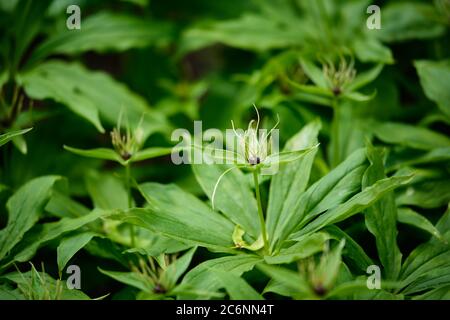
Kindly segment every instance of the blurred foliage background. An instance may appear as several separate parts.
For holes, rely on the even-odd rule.
[[[123,108],[133,129],[143,119],[145,147],[168,147],[177,142],[171,141],[171,132],[178,127],[193,130],[193,120],[203,120],[203,130],[210,128],[228,129],[232,119],[242,128],[254,117],[253,102],[259,107],[264,119],[274,119],[279,115],[282,144],[309,122],[319,117],[322,121],[320,158],[315,162],[311,177],[312,183],[370,140],[376,145],[387,147],[386,168],[391,173],[404,166],[415,166],[419,169],[413,185],[398,191],[397,204],[410,207],[426,216],[434,224],[445,210],[450,199],[449,167],[450,85],[450,2],[446,0],[427,1],[401,0],[392,1],[340,0],[190,0],[124,0],[120,1],[84,0],[2,0],[0,4],[0,82],[1,92],[0,133],[33,127],[32,131],[14,138],[1,148],[0,193],[1,212],[6,212],[6,200],[21,186],[35,177],[53,174],[67,177],[66,193],[84,206],[91,207],[98,200],[93,193],[99,183],[119,172],[120,166],[107,162],[79,157],[64,150],[63,144],[80,148],[111,147],[110,132],[116,124]],[[342,58],[353,63],[357,75],[367,75],[342,101],[340,114],[333,113],[333,98],[327,90],[311,91],[312,83],[318,86],[314,73],[327,61],[338,64]],[[137,163],[133,170],[136,181],[174,182],[186,190],[206,199],[188,166],[173,166],[169,155]],[[83,284],[90,296],[105,294],[104,285],[111,291],[121,286],[95,271],[99,263],[108,264],[113,262],[92,260],[87,253],[76,256],[90,276]],[[364,229],[364,218],[356,217],[342,224],[364,247],[369,255],[376,255],[374,240]],[[428,237],[428,233],[406,225],[399,225],[399,245],[405,255]],[[366,27],[367,9],[372,3],[381,7],[381,30],[370,30]],[[76,3],[81,9],[81,30],[68,30],[66,7]],[[39,251],[35,261],[45,261],[49,272],[53,272],[55,248],[50,245]],[[195,263],[214,255],[203,250],[194,258]],[[6,215],[0,215],[0,227],[6,226]],[[339,126],[339,136],[332,135],[336,122]],[[135,193],[136,201],[142,205],[143,199]],[[337,144],[338,156],[331,154]],[[253,275],[257,288],[259,276]]]

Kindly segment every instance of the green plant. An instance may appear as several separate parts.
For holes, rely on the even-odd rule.
[[[381,29],[367,28],[369,0],[336,0],[180,1],[73,1],[81,9],[81,29],[67,28],[67,0],[0,0],[0,235],[0,299],[170,299],[320,299],[347,300],[374,299],[399,300],[450,299],[450,179],[450,88],[449,1],[381,0]],[[82,269],[81,289],[71,290],[66,285],[71,264]],[[219,145],[227,130],[237,142],[237,149]],[[189,154],[195,161],[175,163],[173,154]],[[176,128],[194,138],[181,147]],[[370,286],[370,279],[376,279],[375,289]]]

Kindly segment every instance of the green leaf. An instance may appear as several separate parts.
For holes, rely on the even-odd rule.
[[[359,114],[358,110],[355,110],[355,106],[353,102],[343,96],[342,99],[340,99],[335,103],[333,111],[334,115],[331,122],[330,133],[330,142],[328,145],[328,158],[331,166],[335,167],[351,155],[356,150],[364,147],[364,139],[367,134],[363,127],[364,122]]]
[[[163,235],[189,244],[202,246],[216,250],[223,251],[231,251],[233,247],[232,236],[234,225],[224,217],[213,210],[194,196],[186,192],[174,185],[163,185],[155,183],[146,183],[139,186],[139,190],[150,205],[144,209],[133,209],[127,212],[116,215],[116,218],[126,222],[132,223],[159,233]]]
[[[286,164],[297,160],[314,151],[318,148],[319,144],[314,145],[314,146],[300,150],[289,151],[272,154],[269,156],[261,163],[256,166],[257,167],[265,168],[270,169],[274,165],[277,169],[279,165]]]
[[[24,300],[26,299],[24,295],[17,289],[12,289],[10,286],[6,285],[0,285],[0,300]]]
[[[43,176],[45,177],[36,178],[28,182],[23,186],[10,198],[6,204],[8,215],[8,223],[6,227],[0,231],[0,262],[22,238],[27,231],[37,222],[51,196],[52,189],[56,181],[62,178],[55,176]]]
[[[197,248],[195,247],[189,250],[181,257],[167,267],[166,274],[168,278],[166,278],[170,288],[172,288],[177,283],[180,278],[186,271],[191,263],[192,259]]]
[[[389,171],[395,170],[405,166],[419,165],[424,164],[429,164],[443,162],[450,160],[450,146],[445,148],[438,148],[431,150],[420,156],[416,158],[404,160],[397,162],[393,164],[389,167]]]
[[[0,147],[2,146],[11,140],[15,137],[22,135],[28,132],[34,128],[27,128],[27,129],[12,131],[0,135]]]
[[[200,264],[188,272],[183,279],[179,289],[190,290],[195,289],[204,292],[213,292],[218,290],[222,285],[220,281],[212,271],[217,270],[223,271],[236,276],[240,276],[244,273],[252,269],[257,263],[263,261],[260,257],[253,255],[241,254],[234,256],[229,256],[208,260]],[[198,296],[188,295],[180,295],[178,299],[189,299],[198,298]],[[200,298],[205,298],[208,296],[203,296]]]
[[[307,59],[303,58],[301,60],[300,58],[300,63],[304,71],[308,77],[312,80],[314,84],[321,88],[328,88],[327,82],[324,75],[323,70],[318,67],[311,61]]]
[[[132,260],[135,259],[135,254],[128,253],[124,251],[124,247],[119,245],[108,238],[94,237],[84,248],[90,255],[104,259],[107,261],[110,260],[117,262],[124,268],[129,268],[130,261],[134,261]]]
[[[90,298],[80,290],[72,289],[68,289],[65,283],[61,280],[55,280],[49,275],[43,272],[38,272],[32,265],[32,270],[24,273],[15,272],[6,274],[0,277],[16,283],[20,292],[28,299],[33,300],[89,300]]]
[[[436,224],[436,227],[441,233],[442,234],[446,233],[450,228],[450,203],[449,205],[448,203],[446,212],[445,212]]]
[[[114,161],[124,165],[135,162],[146,160],[157,157],[167,155],[172,153],[173,149],[171,148],[154,147],[141,150],[132,155],[130,159],[124,160],[115,150],[107,148],[84,149],[80,149],[67,146],[63,148],[71,152],[85,157]]]
[[[24,89],[29,97],[40,100],[50,98],[65,105],[75,113],[92,123],[100,132],[105,132],[100,120],[98,105],[95,100],[90,97],[90,93],[84,87],[87,82],[86,75],[86,71],[79,66],[66,64],[61,62],[48,62],[42,64],[30,71],[18,75],[16,81],[25,88]],[[99,93],[98,88],[95,92]]]
[[[249,285],[245,280],[240,277],[230,273],[218,270],[215,270],[214,273],[217,276],[230,297],[231,300],[264,300],[262,296]]]
[[[60,217],[71,217],[71,218],[83,216],[89,214],[90,210],[83,205],[73,200],[68,196],[60,192],[55,190],[52,195],[50,200],[44,210],[55,216]]]
[[[415,39],[426,39],[438,37],[445,32],[445,27],[437,22],[437,12],[432,4],[425,3],[405,2],[394,2],[382,8],[382,27],[376,34],[381,40],[389,42],[405,41]]]
[[[192,152],[193,152],[193,159],[200,159],[204,161],[204,163],[210,164],[214,163],[219,164],[230,164],[241,165],[246,164],[245,158],[239,153],[230,150],[217,148],[208,146],[203,147],[203,146],[194,143],[191,146],[183,148]]]
[[[92,123],[101,132],[105,132],[100,122],[100,116],[109,123],[115,125],[122,110],[131,128],[137,128],[141,124],[144,141],[151,133],[167,130],[169,126],[165,117],[157,111],[151,109],[143,98],[135,94],[122,84],[103,72],[89,70],[77,63],[67,63],[59,61],[50,61],[41,64],[34,68],[17,76],[17,82],[23,86],[25,91],[30,98],[41,100],[46,99],[52,99],[65,105],[75,113]]]
[[[100,268],[99,269],[100,272],[122,283],[132,286],[141,290],[149,293],[153,293],[154,286],[152,282],[148,281],[148,280],[143,274],[132,272],[121,272],[104,270]]]
[[[410,253],[410,254],[403,264],[400,276],[403,286],[406,287],[411,284],[419,285],[421,280],[426,281],[435,279],[439,280],[432,285],[438,287],[440,282],[439,279],[442,275],[448,275],[448,270],[444,271],[450,267],[450,247],[448,243],[450,242],[450,232],[447,231],[443,236],[445,240],[444,242],[433,237],[426,243],[420,245]],[[440,229],[440,224],[446,220],[450,215],[448,210],[441,220],[436,226],[442,232]]]
[[[105,217],[110,214],[110,212],[96,209],[89,214],[78,218],[63,218],[56,222],[51,222],[39,225],[30,230],[26,235],[26,236],[14,249],[11,253],[11,257],[8,262],[8,264],[15,262],[23,262],[29,260],[35,253],[37,249],[47,242],[56,238],[67,232],[78,230],[90,223],[100,218]]]
[[[405,300],[404,295],[400,294],[395,294],[382,289],[380,290],[367,290],[360,292],[356,291],[355,293],[354,291],[354,299],[361,300]]]
[[[118,155],[116,151],[112,149],[105,148],[87,149],[89,150],[75,148],[64,145],[64,149],[78,155],[85,157],[100,159],[105,160],[115,161],[121,164],[125,164],[125,161]]]
[[[247,182],[243,173],[239,170],[232,170],[223,176],[218,185],[216,191],[214,198],[214,208],[221,212],[236,224],[242,226],[243,230],[252,236],[254,240],[260,235],[260,225],[257,218],[258,217],[256,200],[250,186]],[[210,164],[203,162],[203,164],[193,164],[192,169],[197,181],[210,200],[212,200],[213,191],[219,178],[230,166],[226,165]],[[204,153],[205,160],[211,159]]]
[[[326,296],[327,299],[338,299],[342,297],[355,295],[353,294],[358,293],[365,292],[369,291],[366,280],[359,280],[358,278],[358,280],[346,282],[338,285],[329,292]]]
[[[311,299],[314,295],[307,281],[304,276],[298,273],[288,269],[275,266],[267,265],[263,263],[257,265],[258,269],[267,275],[275,281],[285,286],[289,291],[295,292],[294,297],[298,299],[302,298]]]
[[[303,194],[299,195],[291,188],[292,195],[288,197],[282,197],[279,199],[286,199],[283,207],[283,211],[279,218],[274,229],[273,238],[276,243],[272,244],[272,248],[276,248],[294,232],[300,228],[310,220],[319,214],[337,206],[361,189],[361,178],[366,166],[366,156],[364,150],[361,149],[356,151],[336,168],[309,187]]]
[[[19,66],[21,60],[27,49],[38,34],[42,26],[42,22],[44,21],[45,13],[51,2],[50,0],[37,1],[27,0],[21,0],[15,5],[13,16],[14,16],[13,25],[9,26],[13,31],[14,41],[14,48],[12,66],[15,72]]]
[[[319,105],[329,107],[333,106],[332,105],[332,99],[331,99],[327,97],[315,95],[304,92],[294,92],[292,95],[292,99],[300,101]]]
[[[450,60],[438,61],[431,61],[421,60],[414,62],[422,86],[426,95],[430,100],[434,101],[445,115],[450,118],[450,92],[447,85],[450,81]]]
[[[309,176],[317,150],[307,154],[303,157],[292,162],[281,166],[279,172],[272,177],[269,195],[268,207],[266,216],[267,224],[267,231],[272,250],[277,242],[277,236],[275,233],[277,226],[284,221],[289,213],[290,204],[295,201],[306,188],[309,181]],[[318,143],[317,137],[322,123],[317,119],[307,125],[287,142],[284,150],[290,151],[308,148]]]
[[[423,216],[409,208],[399,208],[398,213],[397,220],[402,223],[411,225],[415,227],[423,230],[438,238],[442,239],[442,236],[439,231],[433,225],[430,221]]]
[[[405,284],[408,284],[416,279],[428,270],[438,266],[436,262],[437,260],[445,265],[449,262],[444,259],[450,254],[450,247],[448,243],[436,239],[437,238],[432,238],[427,242],[420,245],[413,250],[403,264],[400,276],[405,282]],[[446,242],[450,239],[450,233],[448,232],[443,235]]]
[[[298,30],[302,28],[301,19],[296,27],[288,29],[281,27],[279,23],[260,15],[250,14],[246,14],[237,19],[225,21],[216,21],[205,25],[192,28],[185,31],[183,35],[180,49],[182,53],[198,49],[216,42],[222,43],[232,47],[258,51],[289,47],[296,44],[300,44],[303,38],[302,33]]]
[[[95,236],[98,234],[91,232],[84,232],[71,237],[67,237],[63,239],[57,249],[57,260],[58,268],[59,272],[62,272],[69,261],[72,257],[90,241]]]
[[[272,280],[271,279],[264,289],[262,293],[263,294],[270,292],[275,293],[282,296],[290,297],[295,296],[296,290],[297,289],[294,289],[290,288],[282,283]]]
[[[168,22],[158,21],[158,22],[131,16],[102,11],[100,13],[83,18],[81,30],[70,30],[64,27],[61,31],[40,44],[33,52],[29,60],[29,65],[35,63],[51,54],[77,54],[82,52],[91,51],[103,52],[110,51],[123,51],[132,48],[136,48],[143,47],[167,40],[171,36],[172,30],[171,26]]]
[[[396,188],[407,183],[411,180],[412,176],[401,176],[397,177],[393,177],[379,180],[374,184],[360,192],[344,203],[339,205],[336,207],[327,211],[301,229],[301,230],[291,235],[291,239],[295,240],[307,234],[315,232],[328,225],[339,222],[365,210],[382,197]]]
[[[14,145],[19,151],[20,152],[25,155],[27,154],[27,150],[28,150],[26,141],[22,135],[17,135],[12,138],[12,141]]]
[[[86,175],[86,187],[93,202],[95,208],[98,208],[106,210],[122,209],[123,210],[128,209],[128,195],[122,179],[119,178],[112,174],[104,174],[93,171]]]
[[[293,245],[285,249],[281,249],[279,253],[273,256],[264,256],[265,261],[269,264],[277,264],[290,263],[302,259],[306,258],[315,254],[322,251],[326,242],[331,238],[327,233],[318,232],[304,237],[300,239]]]
[[[8,81],[9,77],[9,74],[7,70],[4,70],[0,72],[0,88],[2,88],[4,84]]]
[[[409,295],[427,290],[433,289],[448,285],[450,284],[450,265],[447,261],[447,264],[443,266],[439,267],[434,266],[426,271],[422,271],[422,275],[416,280],[406,287],[402,292],[404,295]],[[450,254],[448,254],[442,259],[450,260]],[[437,258],[432,262],[438,263]]]
[[[367,95],[357,92],[345,92],[342,96],[342,97],[353,101],[360,102],[366,102],[371,100],[375,97],[377,93],[376,90],[372,93],[373,94]]]
[[[365,210],[365,220],[367,228],[375,237],[379,257],[384,267],[386,277],[391,280],[396,280],[400,271],[402,255],[397,244],[397,209],[393,192],[386,194],[384,197]],[[371,164],[366,171],[363,178],[363,192],[368,188],[378,181],[386,178],[383,160],[383,152],[369,144],[367,151],[368,158]]]
[[[404,205],[402,206],[411,205],[416,206],[424,208],[436,208],[444,206],[449,203],[450,199],[450,184],[447,178],[443,180],[436,180],[432,179],[426,180],[421,183],[414,184],[408,187],[398,195],[396,199],[397,205]]]
[[[344,255],[349,258],[353,260],[360,270],[366,272],[367,267],[374,264],[370,258],[365,252],[361,246],[346,233],[334,225],[332,225],[325,228],[324,230],[333,237],[337,238],[338,240],[345,239],[346,243],[344,250]]]
[[[137,6],[145,8],[146,6],[147,8],[149,4],[149,0],[122,0],[122,1],[131,3]]]
[[[150,159],[171,154],[171,153],[176,151],[176,149],[172,148],[157,147],[153,147],[151,148],[147,148],[139,151],[134,154],[128,161],[131,162],[136,162]]]
[[[378,64],[374,66],[374,67],[367,71],[361,73],[357,75],[355,79],[348,85],[346,89],[350,91],[355,91],[361,88],[374,81],[379,75],[383,69],[383,64]]]
[[[320,261],[317,272],[321,275],[322,285],[326,288],[332,288],[334,285],[338,276],[339,270],[340,270],[342,261],[341,254],[346,242],[345,239],[341,239],[338,245],[330,251],[323,254],[326,257]]]
[[[164,254],[173,254],[187,249],[192,247],[191,245],[163,236],[148,229],[140,228],[136,228],[136,247],[126,250],[126,252],[138,252],[143,255],[156,256]],[[130,242],[129,232],[129,228],[125,226],[121,228],[116,228],[119,230],[114,230],[115,225],[113,223],[112,226],[108,225],[108,237],[118,242],[123,243],[128,246]]]
[[[86,186],[95,208],[107,210],[128,210],[128,195],[123,180],[115,175],[108,173],[105,174],[91,171],[86,176]],[[135,228],[135,244],[134,248],[128,249],[127,252],[138,252],[145,255],[157,256],[163,253],[173,253],[191,247],[187,245],[169,238],[164,237],[150,230],[138,227],[140,228]],[[131,241],[129,227],[119,221],[108,220],[103,222],[103,229],[111,240],[129,247]],[[132,206],[135,206],[133,201]]]
[[[388,64],[393,64],[394,60],[392,52],[389,47],[382,44],[382,42],[375,38],[362,37],[356,39],[353,43],[353,48],[355,52],[356,57],[362,62],[366,63],[371,62],[383,63]]]
[[[387,122],[380,122],[372,121],[367,123],[368,125],[368,129],[376,135],[376,137],[384,142],[406,146],[416,149],[425,150],[431,150],[437,148],[450,147],[450,139],[446,136],[435,132],[428,129],[399,123]]]
[[[413,300],[450,300],[450,285],[446,286],[442,286],[427,292],[421,295],[417,295],[413,297]]]
[[[333,98],[333,93],[327,88],[325,88],[317,86],[300,84],[290,80],[288,80],[288,82],[293,88],[298,90],[300,92],[305,93],[311,95],[316,95],[322,97]]]

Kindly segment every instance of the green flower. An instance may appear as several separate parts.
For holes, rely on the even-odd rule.
[[[123,160],[128,160],[136,153],[141,149],[143,142],[143,131],[141,127],[143,117],[141,117],[139,124],[136,129],[132,133],[129,127],[128,122],[127,124],[125,133],[121,132],[122,113],[121,113],[118,120],[117,126],[111,132],[111,138],[112,144],[116,152],[120,155]]]
[[[338,67],[337,67],[330,61],[325,62],[322,67],[323,74],[328,87],[332,92],[335,96],[339,96],[346,88],[355,79],[357,71],[354,68],[354,60],[352,59],[348,63],[345,58],[341,58]]]
[[[297,160],[305,154],[315,149],[318,145],[306,149],[286,152],[274,152],[275,142],[278,143],[278,134],[277,141],[274,141],[273,135],[279,123],[279,119],[272,129],[268,131],[259,128],[260,120],[259,112],[254,104],[257,115],[257,120],[250,120],[247,131],[240,130],[240,133],[235,129],[233,121],[231,121],[234,133],[237,140],[237,152],[220,149],[202,148],[202,151],[210,149],[209,154],[214,158],[221,161],[225,160],[225,163],[234,165],[220,175],[213,190],[212,199],[212,206],[214,209],[214,200],[217,189],[223,177],[233,169],[240,168],[252,172],[261,173],[267,175],[272,175],[277,172],[280,164],[291,162]]]
[[[132,163],[170,154],[174,150],[170,147],[153,147],[142,149],[144,142],[144,130],[142,129],[142,125],[144,118],[143,114],[138,125],[134,130],[131,130],[127,121],[126,126],[125,133],[122,129],[122,113],[121,111],[116,127],[110,132],[111,141],[113,148],[80,149],[67,146],[64,146],[64,149],[76,154],[86,157],[114,161],[119,163],[123,166],[127,166]]]
[[[375,97],[376,91],[369,95],[359,92],[359,90],[367,85],[377,78],[383,68],[383,64],[379,64],[368,70],[363,72],[358,72],[355,68],[353,59],[347,60],[342,56],[338,64],[328,59],[322,61],[322,67],[317,66],[314,62],[302,56],[300,60],[301,67],[312,83],[298,83],[288,79],[287,82],[301,93],[299,99],[309,102],[313,102],[322,105],[333,106],[334,101],[343,99],[360,102],[369,101]]]
[[[258,165],[266,161],[267,157],[271,155],[273,142],[272,138],[272,134],[278,125],[279,123],[279,117],[274,127],[269,131],[263,129],[261,133],[259,132],[260,116],[258,110],[254,104],[257,115],[256,127],[255,124],[255,120],[251,120],[248,126],[248,129],[242,133],[237,132],[234,126],[234,122],[231,121],[233,129],[238,141],[238,154],[244,157],[244,163],[253,166]]]

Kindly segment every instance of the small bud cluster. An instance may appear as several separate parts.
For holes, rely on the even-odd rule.
[[[346,85],[352,82],[356,75],[356,71],[354,68],[354,61],[347,62],[344,58],[342,58],[337,68],[333,63],[329,61],[323,64],[323,73],[327,82],[328,87],[330,88],[335,96],[339,96],[342,92]]]
[[[265,160],[272,152],[272,133],[278,124],[278,122],[270,131],[264,130],[260,134],[259,129],[260,117],[257,109],[255,105],[255,109],[257,113],[258,119],[255,125],[255,120],[251,120],[246,131],[242,132],[236,132],[233,121],[233,129],[238,140],[238,151],[245,159],[248,164],[253,165],[257,165],[265,161]]]
[[[127,160],[141,148],[143,141],[143,131],[141,127],[141,122],[136,129],[132,133],[128,125],[125,133],[122,133],[121,128],[121,117],[120,115],[117,127],[111,131],[111,139],[113,147],[123,160]]]
[[[131,270],[137,275],[145,279],[149,286],[149,291],[150,291],[156,294],[163,294],[167,293],[171,286],[168,281],[172,275],[168,275],[167,267],[172,264],[176,261],[176,255],[163,255],[162,260],[158,262],[157,260],[151,257],[148,257],[147,261],[142,258],[139,259],[139,266],[132,265]]]

